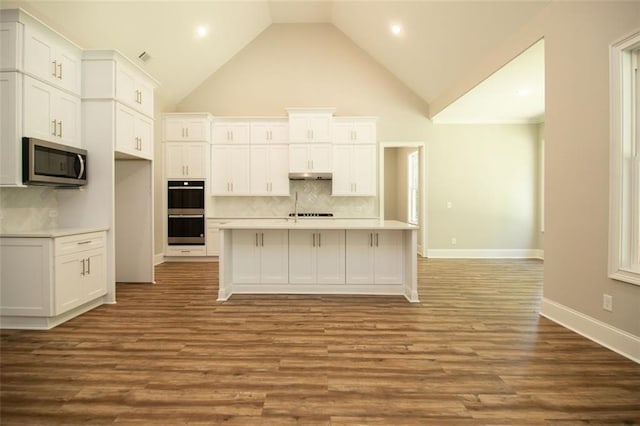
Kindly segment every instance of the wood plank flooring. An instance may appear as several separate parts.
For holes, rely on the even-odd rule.
[[[400,297],[294,296],[233,296],[227,303],[216,303],[218,270],[216,263],[167,263],[156,267],[156,285],[118,284],[118,304],[105,305],[49,331],[0,331],[0,412],[2,425],[104,424],[297,425],[333,425],[640,424],[640,366],[537,315],[542,296],[542,263],[534,260],[419,260],[420,304],[410,304]]]

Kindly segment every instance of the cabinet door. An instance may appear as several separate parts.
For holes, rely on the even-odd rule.
[[[184,120],[180,119],[172,118],[163,118],[163,139],[167,141],[182,141],[185,137],[185,124]]]
[[[274,196],[290,196],[290,182],[288,177],[289,165],[289,149],[288,145],[274,145],[269,147],[268,168],[270,188],[269,195]],[[250,172],[253,173],[253,168]]]
[[[179,179],[184,178],[186,174],[183,159],[183,144],[179,143],[169,143],[165,143],[165,174],[168,179]]]
[[[350,168],[351,178],[353,185],[353,195],[364,196],[376,196],[376,188],[376,145],[363,144],[361,145],[352,145],[351,150]]]
[[[261,270],[260,275],[260,282],[270,284],[287,283],[289,270],[288,265],[288,230],[260,230],[261,259],[260,266]]]
[[[316,282],[322,284],[345,284],[345,231],[341,230],[323,230],[317,232],[316,243]]]
[[[290,261],[289,268],[289,279],[291,284],[311,284],[316,282],[316,264],[315,241],[315,231],[311,230],[289,230],[289,257]]]
[[[332,162],[331,156],[332,158],[331,145],[329,144],[310,144],[309,147],[309,152],[308,156],[311,163],[311,170],[315,172],[332,172],[331,162]]]
[[[255,284],[260,282],[260,238],[259,231],[255,230],[232,230],[232,256],[231,263],[233,282],[240,284]]]
[[[332,132],[332,138],[334,143],[353,143],[353,128],[352,123],[348,122],[334,122]]]
[[[119,101],[136,110],[148,116],[153,116],[153,87],[135,74],[136,73],[119,63],[116,65],[116,97]]]
[[[119,103],[116,103],[116,134],[115,149],[116,151],[130,155],[137,155],[136,150],[136,142],[135,128],[136,116],[135,111]]]
[[[207,221],[206,240],[206,256],[219,256],[220,252],[220,236],[219,223],[215,222]]]
[[[24,68],[26,72],[60,88],[67,90],[77,95],[80,95],[80,75],[81,61],[80,54],[62,46],[48,34],[44,31],[40,31],[35,25],[25,25],[24,38]]]
[[[246,146],[230,147],[229,152],[228,174],[231,178],[231,193],[234,195],[250,195],[250,171],[249,167],[250,163],[250,149],[248,145]]]
[[[308,142],[309,140],[308,124],[306,118],[307,117],[294,116],[290,116],[289,121],[289,137],[291,142]]]
[[[403,281],[404,260],[403,255],[403,232],[399,231],[383,230],[381,231],[376,231],[374,235],[375,255],[374,269],[375,281],[376,284],[401,284]]]
[[[227,146],[223,146],[213,145],[211,148],[211,179],[210,186],[212,195],[229,195],[230,187],[230,176],[228,176],[228,150],[231,149]]]
[[[82,278],[86,272],[86,261],[81,254],[76,253],[62,256],[55,257],[55,292],[54,303],[55,315],[58,315],[76,307],[83,303],[85,299],[81,290],[81,284]]]
[[[311,133],[311,140],[314,142],[331,142],[331,118],[326,116],[317,116],[308,118],[308,126]]]
[[[18,111],[18,100],[22,93],[22,80],[19,73],[15,72],[2,72],[0,75],[0,185],[18,185],[22,184],[22,174],[21,176],[22,165],[21,161],[22,157],[21,145],[19,135],[22,134],[22,129],[19,129],[19,123],[18,118],[23,111]]]
[[[250,152],[250,191],[252,195],[270,195],[269,164],[269,147],[266,145],[252,145]]]
[[[193,141],[197,141],[208,142],[210,139],[210,122],[205,119],[185,119],[185,134],[186,140]]]
[[[189,178],[206,178],[206,167],[208,156],[207,145],[203,143],[187,143],[182,145],[183,147],[183,156],[186,167],[186,173]]]
[[[18,43],[18,34],[22,29],[22,24],[15,22],[0,22],[0,46],[3,46],[0,49],[0,71],[16,71],[22,67],[22,59],[21,48]]]
[[[346,284],[370,284],[374,283],[374,237],[373,232],[366,230],[346,230]]]
[[[153,118],[154,112],[154,90],[153,86],[142,78],[136,78],[135,82],[138,93],[137,110],[146,115]]]
[[[54,96],[54,88],[46,84],[27,76],[24,76],[23,123],[23,135],[26,137],[32,137],[50,141],[57,142],[57,122],[54,117],[53,107],[55,103]]]
[[[376,123],[372,120],[370,121],[355,121],[353,125],[352,132],[352,143],[369,143],[376,144]]]
[[[136,113],[135,128],[135,134],[137,138],[137,144],[138,156],[149,160],[153,159],[153,121],[146,117]]]
[[[347,144],[343,145],[333,145],[333,165],[332,188],[332,195],[339,196],[352,195],[352,191],[353,185],[351,177],[351,160],[352,146]]]
[[[55,103],[54,110],[55,117],[58,121],[57,136],[59,142],[70,146],[81,147],[82,143],[81,138],[81,101],[78,97],[59,91]]]
[[[289,172],[307,172],[310,168],[310,164],[308,160],[308,149],[306,144],[302,145],[291,144],[289,147]]]
[[[234,144],[250,144],[250,123],[242,123],[216,123],[213,127],[213,143]]]
[[[82,291],[84,294],[85,301],[90,301],[106,294],[107,290],[106,265],[105,249],[100,249],[85,253],[81,256],[85,259],[85,274],[82,280]]]

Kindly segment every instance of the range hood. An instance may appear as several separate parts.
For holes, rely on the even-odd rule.
[[[303,172],[294,172],[289,174],[289,179],[292,180],[332,180],[332,173]]]

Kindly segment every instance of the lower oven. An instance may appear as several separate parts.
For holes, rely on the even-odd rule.
[[[204,212],[201,214],[168,214],[168,245],[205,245],[205,217]]]

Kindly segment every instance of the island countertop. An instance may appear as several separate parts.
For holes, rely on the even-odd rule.
[[[30,230],[12,231],[4,231],[0,232],[0,238],[55,238],[104,231],[109,229],[105,227],[95,227],[93,228],[54,228]]]
[[[377,219],[319,219],[299,218],[297,221],[293,218],[273,218],[269,219],[252,219],[230,220],[219,225],[220,229],[304,229],[324,229],[328,230],[333,229],[347,230],[351,229],[372,230],[409,230],[418,229],[417,226],[402,222],[393,220],[389,220],[381,221]]]

